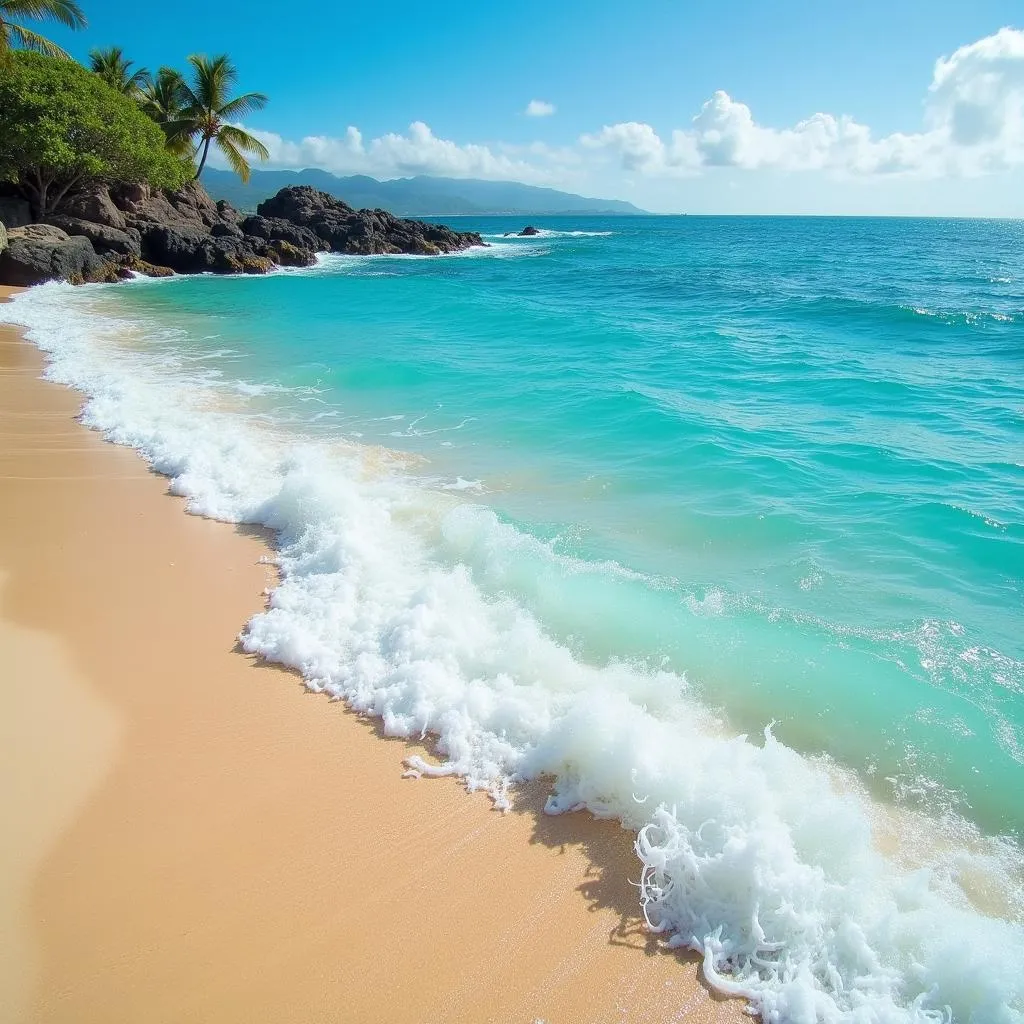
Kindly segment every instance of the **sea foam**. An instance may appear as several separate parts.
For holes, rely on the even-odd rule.
[[[621,660],[589,663],[555,640],[514,597],[489,594],[479,580],[520,544],[534,544],[484,506],[423,485],[357,447],[304,443],[242,414],[237,389],[173,361],[166,346],[149,356],[140,327],[110,315],[111,290],[46,285],[0,308],[0,318],[19,323],[50,357],[48,376],[87,394],[82,420],[113,441],[134,447],[186,497],[192,512],[227,521],[259,523],[276,530],[281,582],[241,634],[245,650],[300,670],[308,685],[381,720],[388,735],[432,738],[436,759],[411,758],[411,773],[459,776],[506,807],[517,779],[550,778],[549,813],[585,809],[635,832],[640,865],[639,901],[649,925],[672,945],[698,951],[708,983],[722,992],[742,996],[769,1022],[852,1024],[956,1021],[974,1024],[1019,1024],[1024,1018],[1024,930],[1019,921],[984,916],[971,903],[948,868],[948,851],[918,849],[912,867],[879,851],[875,824],[885,812],[833,765],[801,756],[765,731],[763,737],[736,736],[694,698],[685,676]],[[956,855],[1009,886],[1017,855],[977,836]]]

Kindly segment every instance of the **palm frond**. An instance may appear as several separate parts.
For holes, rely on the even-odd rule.
[[[270,153],[266,146],[258,139],[243,129],[230,125],[223,125],[217,139],[221,142],[226,141],[234,147],[244,152],[253,154],[264,161],[270,158]]]
[[[7,28],[9,33],[10,41],[17,47],[60,59],[70,59],[70,55],[64,50],[41,35],[17,24],[8,24]]]
[[[125,95],[138,98],[149,84],[151,77],[147,68],[141,68],[133,72],[132,69],[134,62],[126,58],[121,47],[110,47],[106,49],[94,49],[90,51],[90,68],[110,86]]]
[[[217,141],[219,146],[232,170],[237,174],[243,183],[248,183],[251,175],[251,168],[243,155],[229,139],[225,138],[222,131]]]
[[[104,49],[94,48],[89,51],[90,70],[98,72],[112,68],[123,68],[126,64],[122,48],[114,46]]]
[[[184,111],[186,105],[184,91],[184,82],[181,75],[174,69],[165,66],[158,69],[156,76],[151,76],[142,87],[142,106],[148,116],[159,122],[163,122],[178,119]]]
[[[268,102],[268,97],[264,94],[253,92],[238,97],[222,105],[218,110],[218,114],[225,119],[236,119],[250,113],[262,110]]]
[[[129,88],[132,93],[141,94],[149,85],[152,80],[151,73],[147,68],[143,67],[133,73],[128,79],[128,83]]]
[[[53,20],[73,30],[84,29],[88,23],[76,0],[3,0],[0,4],[0,16],[5,22],[9,19]]]
[[[168,90],[179,89],[186,84],[183,75],[177,69],[164,65],[159,67],[154,81],[159,87]]]
[[[167,147],[175,151],[195,150],[191,139],[195,133],[195,123],[191,119],[185,118],[163,120],[159,122],[165,134],[167,141]]]
[[[208,111],[216,111],[227,102],[231,90],[237,78],[237,71],[226,54],[219,55],[211,58],[201,54],[192,54],[188,59],[193,71],[194,80],[191,87],[199,105]]]

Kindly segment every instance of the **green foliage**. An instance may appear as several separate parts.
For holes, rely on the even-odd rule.
[[[58,208],[61,200],[71,191],[95,180],[146,182],[159,187],[177,188],[192,174],[192,167],[167,149],[163,132],[135,103],[74,62],[23,51],[14,53],[0,67],[0,179],[15,182],[32,205],[37,220]]]
[[[155,77],[151,78],[142,89],[139,101],[143,111],[164,130],[168,149],[181,156],[191,158],[194,150],[189,133],[194,125],[186,116],[186,86],[183,76],[175,69],[162,65]]]
[[[231,120],[262,109],[268,101],[265,95],[253,92],[232,98],[230,94],[237,80],[237,69],[226,54],[210,58],[200,54],[188,57],[192,72],[192,82],[184,84],[184,118],[188,122],[187,135],[198,139],[199,165],[195,175],[198,180],[206,163],[212,143],[216,142],[231,167],[245,183],[249,180],[250,167],[243,154],[251,153],[263,160],[269,159],[269,151],[255,136],[232,124]]]
[[[74,30],[86,27],[86,20],[76,0],[0,0],[0,63],[6,63],[12,50],[19,49],[29,50],[64,59],[70,59],[66,52],[38,33],[18,23],[25,20],[52,20]]]
[[[121,93],[137,100],[141,98],[143,91],[151,80],[149,71],[145,68],[132,72],[133,61],[126,59],[120,47],[110,47],[104,50],[96,49],[90,50],[90,69],[98,75],[112,88]]]

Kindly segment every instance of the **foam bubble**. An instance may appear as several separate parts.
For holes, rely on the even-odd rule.
[[[623,660],[585,661],[561,644],[506,589],[482,587],[480,579],[513,580],[518,560],[538,557],[537,542],[455,493],[425,488],[403,473],[399,460],[382,460],[368,450],[300,441],[235,412],[230,382],[189,374],[163,351],[149,356],[145,343],[119,344],[132,325],[97,313],[102,289],[47,286],[20,295],[0,316],[28,326],[31,338],[52,357],[48,375],[89,395],[82,418],[112,440],[135,447],[188,499],[190,511],[229,521],[259,523],[277,530],[281,583],[243,631],[244,649],[300,670],[309,685],[380,719],[387,735],[434,738],[439,763],[412,758],[411,772],[458,775],[505,807],[517,779],[551,778],[550,814],[584,809],[633,829],[642,866],[639,896],[646,920],[672,944],[699,951],[711,986],[747,998],[767,1022],[850,1024],[958,1021],[974,1024],[1019,1024],[1024,1018],[1024,926],[997,898],[987,917],[973,891],[1012,892],[1020,883],[1020,850],[1009,841],[961,834],[918,815],[914,843],[882,850],[880,820],[893,817],[825,762],[805,758],[766,733],[756,741],[732,734],[693,697],[686,676]],[[712,588],[694,606],[702,614],[720,614],[722,595]],[[596,567],[567,558],[551,570],[588,576]]]

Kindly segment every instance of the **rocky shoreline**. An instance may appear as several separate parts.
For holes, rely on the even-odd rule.
[[[154,277],[202,273],[231,274],[264,274],[278,267],[312,266],[320,252],[366,255],[408,254],[440,255],[486,244],[478,233],[455,231],[445,226],[398,218],[383,210],[355,210],[342,201],[308,186],[290,186],[260,204],[255,215],[242,215],[226,202],[214,202],[197,182],[170,193],[134,183],[95,187],[70,199],[44,223],[32,223],[28,205],[18,198],[0,198],[0,285],[29,286],[55,280],[73,283],[112,282],[141,274]]]

